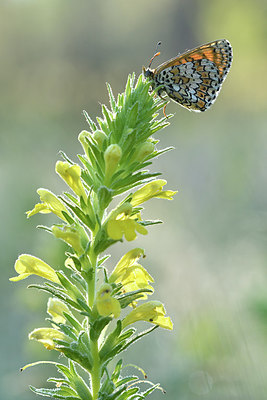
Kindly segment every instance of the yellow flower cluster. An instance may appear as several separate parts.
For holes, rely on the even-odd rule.
[[[140,248],[136,248],[126,253],[122,258],[121,258],[112,272],[109,278],[109,282],[112,283],[121,284],[125,292],[129,292],[134,291],[140,289],[149,289],[153,292],[153,287],[148,282],[154,282],[154,280],[144,267],[137,263],[138,259],[144,255],[144,250]],[[143,293],[143,299],[148,297]]]
[[[112,272],[109,278],[109,284],[102,285],[97,294],[96,306],[100,315],[107,316],[113,314],[116,319],[120,314],[120,305],[118,300],[111,295],[112,291],[111,283],[121,284],[124,293],[128,293],[140,289],[149,289],[153,291],[153,287],[148,283],[154,281],[153,279],[143,266],[137,263],[140,257],[144,256],[144,250],[140,248],[135,248],[124,255],[120,260]],[[148,301],[134,308],[123,320],[122,324],[123,328],[137,321],[146,321],[162,327],[166,329],[172,329],[173,325],[171,319],[165,316],[166,311],[162,303],[158,301]],[[144,293],[142,299],[147,297]]]
[[[171,190],[163,191],[163,187],[167,182],[164,180],[155,180],[143,186],[130,196],[130,201],[125,203],[124,203],[111,212],[107,222],[107,232],[110,237],[115,240],[121,240],[125,236],[126,241],[132,241],[137,237],[136,232],[145,235],[148,233],[147,229],[142,225],[141,212],[134,212],[134,207],[138,206],[152,198],[161,198],[171,200],[176,192]]]

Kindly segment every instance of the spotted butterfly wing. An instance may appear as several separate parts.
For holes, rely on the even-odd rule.
[[[162,86],[157,93],[160,95],[164,92],[173,100],[177,102],[182,106],[190,110],[197,111],[205,111],[211,106],[216,99],[232,63],[232,48],[230,44],[227,40],[223,39],[208,43],[179,55],[172,59],[162,64],[154,70],[148,68],[143,70],[145,76],[151,78],[153,88]]]

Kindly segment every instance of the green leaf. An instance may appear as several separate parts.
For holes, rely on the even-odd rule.
[[[139,388],[137,387],[135,387],[130,389],[123,392],[118,398],[117,396],[117,400],[122,400],[131,399],[129,398],[134,399],[138,397],[130,397],[133,395],[138,392],[139,392]]]
[[[100,267],[105,261],[111,257],[110,255],[107,255],[105,256],[99,260],[98,259],[98,263],[97,266]]]
[[[112,374],[111,378],[113,382],[117,382],[118,378],[119,378],[122,366],[122,359],[120,359],[117,363]]]
[[[160,326],[156,325],[151,328],[142,332],[141,333],[136,335],[133,339],[127,342],[122,348],[120,352],[125,350],[136,341],[140,339],[141,337],[145,336],[153,331],[159,327]]]
[[[117,107],[115,99],[113,94],[112,89],[109,83],[106,83],[107,88],[109,96],[110,105],[113,112],[116,112],[117,111]]]
[[[153,293],[153,290],[151,289],[138,289],[138,290],[130,292],[129,292],[118,297],[116,298],[120,301],[120,305],[122,309],[126,307],[130,304],[137,300],[137,299],[142,298],[144,293]]]
[[[83,109],[83,113],[85,117],[85,118],[91,129],[93,131],[97,130],[97,126],[96,125],[90,117],[88,113],[84,110]]]
[[[75,223],[75,220],[72,218],[70,217],[72,216],[68,215],[70,214],[64,211],[62,211],[62,214],[65,218],[68,224],[71,225]]]
[[[153,220],[155,221],[150,220],[147,220],[139,222],[140,224],[141,225],[146,226],[155,225],[163,223],[161,220]]]
[[[76,300],[76,299],[80,298],[84,300],[85,300],[82,294],[77,288],[67,277],[64,273],[60,271],[56,271],[56,273],[60,281],[61,285],[65,288],[67,293],[73,298]]]
[[[75,204],[78,206],[79,206],[79,203],[77,198],[73,195],[67,192],[64,192],[64,195]],[[64,198],[65,197],[59,196],[59,198],[67,204],[68,204]]]
[[[72,165],[75,163],[66,155],[66,153],[61,150],[60,149],[59,153],[65,161],[66,161]]]
[[[116,383],[116,387],[118,387],[122,385],[125,385],[126,383],[135,381],[139,379],[137,376],[129,376],[125,377],[121,379]]]
[[[63,312],[63,314],[66,319],[76,331],[77,333],[81,331],[82,330],[82,326],[79,322],[79,321],[69,314],[65,312]]]
[[[51,319],[47,318],[47,319],[52,325],[57,327],[67,336],[71,339],[76,340],[77,338],[72,327],[61,323],[57,323]]]
[[[37,225],[37,228],[43,230],[47,231],[48,233],[52,234],[52,232],[51,228],[44,225]]]
[[[106,339],[99,352],[99,356],[102,361],[108,360],[106,359],[109,358],[112,351],[113,349],[113,351],[112,355],[114,352],[114,348],[115,350],[117,349],[116,346],[119,342],[119,336],[121,332],[121,321],[119,320],[118,319],[116,328],[108,335]]]
[[[62,388],[50,389],[41,388],[39,389],[32,386],[29,386],[30,390],[34,392],[35,394],[40,395],[46,397],[50,397],[54,399],[58,399],[75,400],[80,400],[80,398],[74,391],[69,388],[61,387]]]
[[[58,340],[54,342],[57,342],[57,347],[65,356],[71,360],[75,361],[77,363],[87,371],[91,371],[93,366],[93,362],[89,347],[86,350],[85,346],[81,346],[81,342],[72,342],[71,344]]]
[[[100,317],[91,324],[90,335],[91,340],[93,341],[97,341],[101,333],[104,328],[112,319],[111,317]]]

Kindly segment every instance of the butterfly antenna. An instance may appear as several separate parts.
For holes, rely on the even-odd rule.
[[[154,58],[160,55],[160,51],[159,53],[158,49],[161,44],[161,42],[160,40],[157,44],[156,51],[152,58],[151,59],[149,63],[148,69],[149,68],[150,68],[151,65],[153,60],[154,60]]]

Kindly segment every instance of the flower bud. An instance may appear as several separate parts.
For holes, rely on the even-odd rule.
[[[91,133],[85,130],[84,130],[78,135],[78,139],[84,149],[84,150],[87,155],[88,141],[86,139],[87,137],[91,135]]]
[[[100,130],[96,130],[93,134],[94,141],[95,140],[98,144],[99,148],[102,149],[103,142],[107,139],[107,138],[106,134],[102,131]]]
[[[106,182],[109,182],[110,179],[116,170],[121,159],[122,155],[122,151],[119,145],[115,144],[111,144],[106,150],[104,154],[105,166],[105,172]]]
[[[84,144],[86,140],[86,136],[87,137],[91,135],[91,132],[84,130],[83,131],[82,130],[78,136],[78,140],[79,140],[81,144]]]
[[[63,313],[65,312],[66,313],[70,314],[70,311],[66,304],[64,303],[60,300],[56,298],[49,298],[47,305],[47,311],[52,317],[53,321],[54,321],[57,323],[65,323],[66,319]]]
[[[57,226],[53,226],[52,228],[52,232],[55,237],[60,239],[64,241],[71,246],[78,255],[83,254],[84,250],[81,244],[81,237],[80,233],[77,229],[70,227],[66,226],[62,229]]]
[[[152,153],[153,153],[154,149],[154,145],[152,142],[148,141],[139,146],[139,147],[136,151],[136,153],[134,157],[134,161],[142,162],[144,159]]]
[[[102,316],[108,316],[111,314],[113,314],[115,318],[119,317],[121,309],[119,301],[111,296],[112,289],[111,285],[107,284],[103,284],[100,288],[97,293],[96,300],[96,306],[98,313]]]

